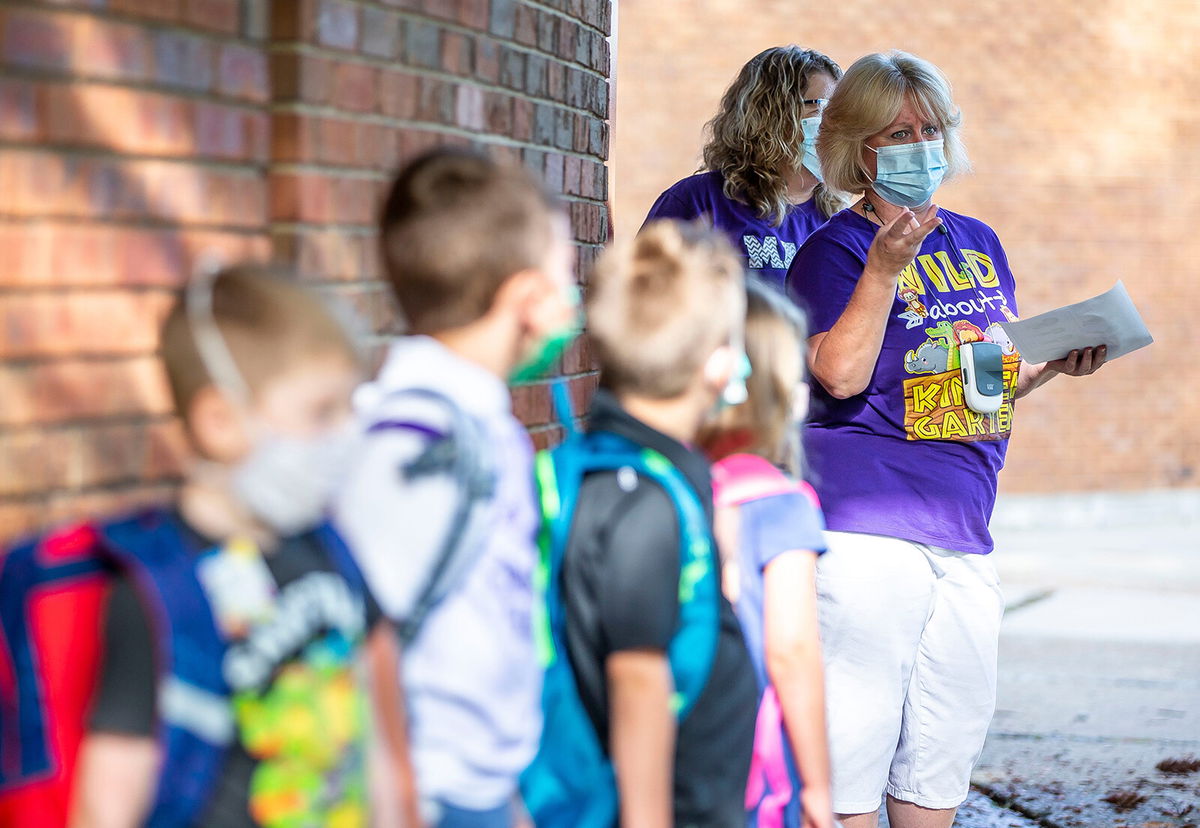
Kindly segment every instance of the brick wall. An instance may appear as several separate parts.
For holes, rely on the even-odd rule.
[[[1199,211],[1200,63],[1185,45],[1200,37],[1200,5],[1188,0],[1136,4],[1105,0],[1076,3],[981,3],[974,0],[913,0],[900,4],[847,0],[835,3],[788,0],[624,0],[621,5],[614,166],[614,222],[618,234],[634,232],[657,194],[698,167],[701,125],[714,113],[721,93],[745,60],[768,46],[792,42],[820,49],[846,67],[865,52],[902,48],[934,61],[949,75],[965,115],[964,133],[976,173],[943,189],[937,200],[952,209],[982,218],[998,230],[1018,279],[1020,306],[1026,316],[1097,294],[1123,278],[1157,341],[1086,380],[1058,379],[1019,403],[1015,434],[1001,486],[1007,493],[1200,486],[1200,362],[1191,357],[1200,343],[1195,315],[1200,312],[1200,235],[1194,228]]]
[[[274,259],[297,265],[304,276],[355,305],[378,339],[396,328],[393,312],[379,281],[371,224],[390,170],[412,155],[438,143],[473,144],[536,170],[567,201],[583,274],[606,236],[610,0],[273,0],[60,0],[0,4],[0,539],[51,523],[166,495],[179,474],[183,444],[155,358],[158,324],[199,257],[211,251],[228,258]],[[540,443],[554,437],[548,391],[542,383],[515,390],[516,405]],[[581,401],[595,384],[587,352],[577,347],[562,365]]]

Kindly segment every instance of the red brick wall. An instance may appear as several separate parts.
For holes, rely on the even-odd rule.
[[[606,237],[609,0],[294,0],[61,0],[0,5],[0,539],[50,523],[165,495],[180,471],[181,438],[154,355],[159,321],[201,254],[281,260],[355,305],[378,338],[396,328],[375,260],[372,222],[380,192],[397,163],[437,143],[475,144],[537,170],[567,200],[583,272]],[[516,406],[541,442],[552,436],[550,405],[544,384],[516,390]],[[595,383],[586,353],[576,349],[563,363],[581,399]]]
[[[982,4],[973,0],[914,0],[893,4],[870,0],[703,0],[623,0],[620,11],[614,172],[614,222],[618,234],[634,232],[657,194],[698,167],[702,124],[713,115],[722,91],[745,61],[767,46],[793,42],[826,51],[845,68],[865,52],[902,48],[932,60],[948,74],[964,112],[964,135],[977,172],[943,189],[937,200],[949,208],[980,217],[997,229],[1017,276],[1021,309],[1026,316],[1095,295],[1122,278],[1157,339],[1153,346],[1107,367],[1089,380],[1058,379],[1019,403],[1014,438],[1000,487],[1009,493],[1200,486],[1200,362],[1191,356],[1200,344],[1195,314],[1200,313],[1200,234],[1194,229],[1199,211],[1200,60],[1184,45],[1200,38],[1200,5],[1191,1]]]

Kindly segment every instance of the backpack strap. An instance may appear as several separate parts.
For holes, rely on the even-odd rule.
[[[191,824],[211,798],[223,766],[226,752],[236,733],[228,687],[221,670],[226,647],[207,597],[196,573],[196,560],[177,518],[169,512],[155,509],[106,526],[102,530],[105,551],[129,573],[145,607],[155,637],[160,679],[157,698],[163,761],[155,800],[147,826],[179,826]]]
[[[707,516],[698,494],[683,476],[663,455],[610,432],[594,431],[567,440],[549,453],[553,467],[553,494],[549,494],[545,485],[541,485],[543,509],[547,512],[545,549],[550,549],[549,565],[542,563],[539,581],[546,581],[545,621],[552,634],[539,636],[544,643],[562,647],[565,634],[565,607],[558,591],[563,559],[584,476],[595,471],[617,471],[627,468],[655,482],[665,491],[674,506],[680,531],[679,622],[666,652],[676,687],[671,704],[680,722],[690,713],[706,685],[715,657],[719,632],[719,568]],[[545,460],[538,460],[539,479],[551,481]]]
[[[795,493],[803,494],[819,507],[816,493],[807,483],[793,479],[763,457],[743,453],[728,456],[713,464],[712,471],[715,504],[718,508],[739,505],[749,501],[782,494]]]
[[[82,725],[98,660],[98,640],[89,648],[82,644],[87,633],[98,639],[96,621],[111,569],[98,552],[98,534],[91,524],[76,524],[40,538],[22,541],[0,556],[0,823],[40,825],[35,817],[52,821],[59,816],[65,821],[73,759],[82,735]],[[68,651],[74,654],[70,670],[55,669],[45,661]],[[40,622],[53,618],[50,629]]]
[[[416,417],[387,418],[376,421],[368,427],[368,433],[403,430],[420,434],[428,440],[424,450],[400,471],[404,480],[413,481],[429,475],[450,474],[454,478],[459,495],[447,534],[409,614],[399,625],[398,634],[401,646],[405,647],[415,639],[429,613],[463,580],[482,554],[482,544],[468,543],[478,507],[490,502],[495,492],[495,471],[485,451],[487,442],[481,426],[451,397],[431,389],[411,388],[393,392],[385,400],[421,399],[434,403],[449,415],[449,429],[441,430]]]

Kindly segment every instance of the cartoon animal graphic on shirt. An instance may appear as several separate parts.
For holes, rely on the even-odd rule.
[[[906,327],[911,328],[920,326],[928,316],[928,308],[919,300],[919,294],[911,288],[901,286],[898,291],[898,298],[906,304],[906,309],[899,314],[899,318],[906,320]]]
[[[915,374],[935,374],[947,372],[950,355],[950,351],[941,344],[926,340],[915,350],[908,351],[905,356],[905,368],[908,373]]]
[[[966,320],[957,320],[950,324],[953,331],[954,337],[959,345],[986,340],[984,333],[979,327]]]
[[[1000,346],[1005,356],[1010,356],[1016,353],[1016,349],[1015,345],[1006,333],[1000,323],[992,322],[985,330],[985,337],[992,342]]]
[[[952,324],[947,320],[940,320],[936,326],[925,329],[925,333],[930,337],[929,342],[933,344],[937,344],[946,349],[947,353],[947,362],[945,370],[953,371],[959,369],[960,365],[958,350],[959,342],[957,334]]]

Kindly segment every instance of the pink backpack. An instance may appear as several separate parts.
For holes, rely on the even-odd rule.
[[[761,700],[756,721],[752,761],[745,796],[745,807],[748,812],[757,810],[757,825],[761,828],[783,828],[785,810],[794,794],[787,762],[782,712],[774,686],[767,685]],[[788,493],[802,493],[819,509],[819,500],[814,490],[806,482],[793,480],[764,458],[748,454],[734,454],[723,459],[711,466],[715,508],[735,507],[752,500]]]

